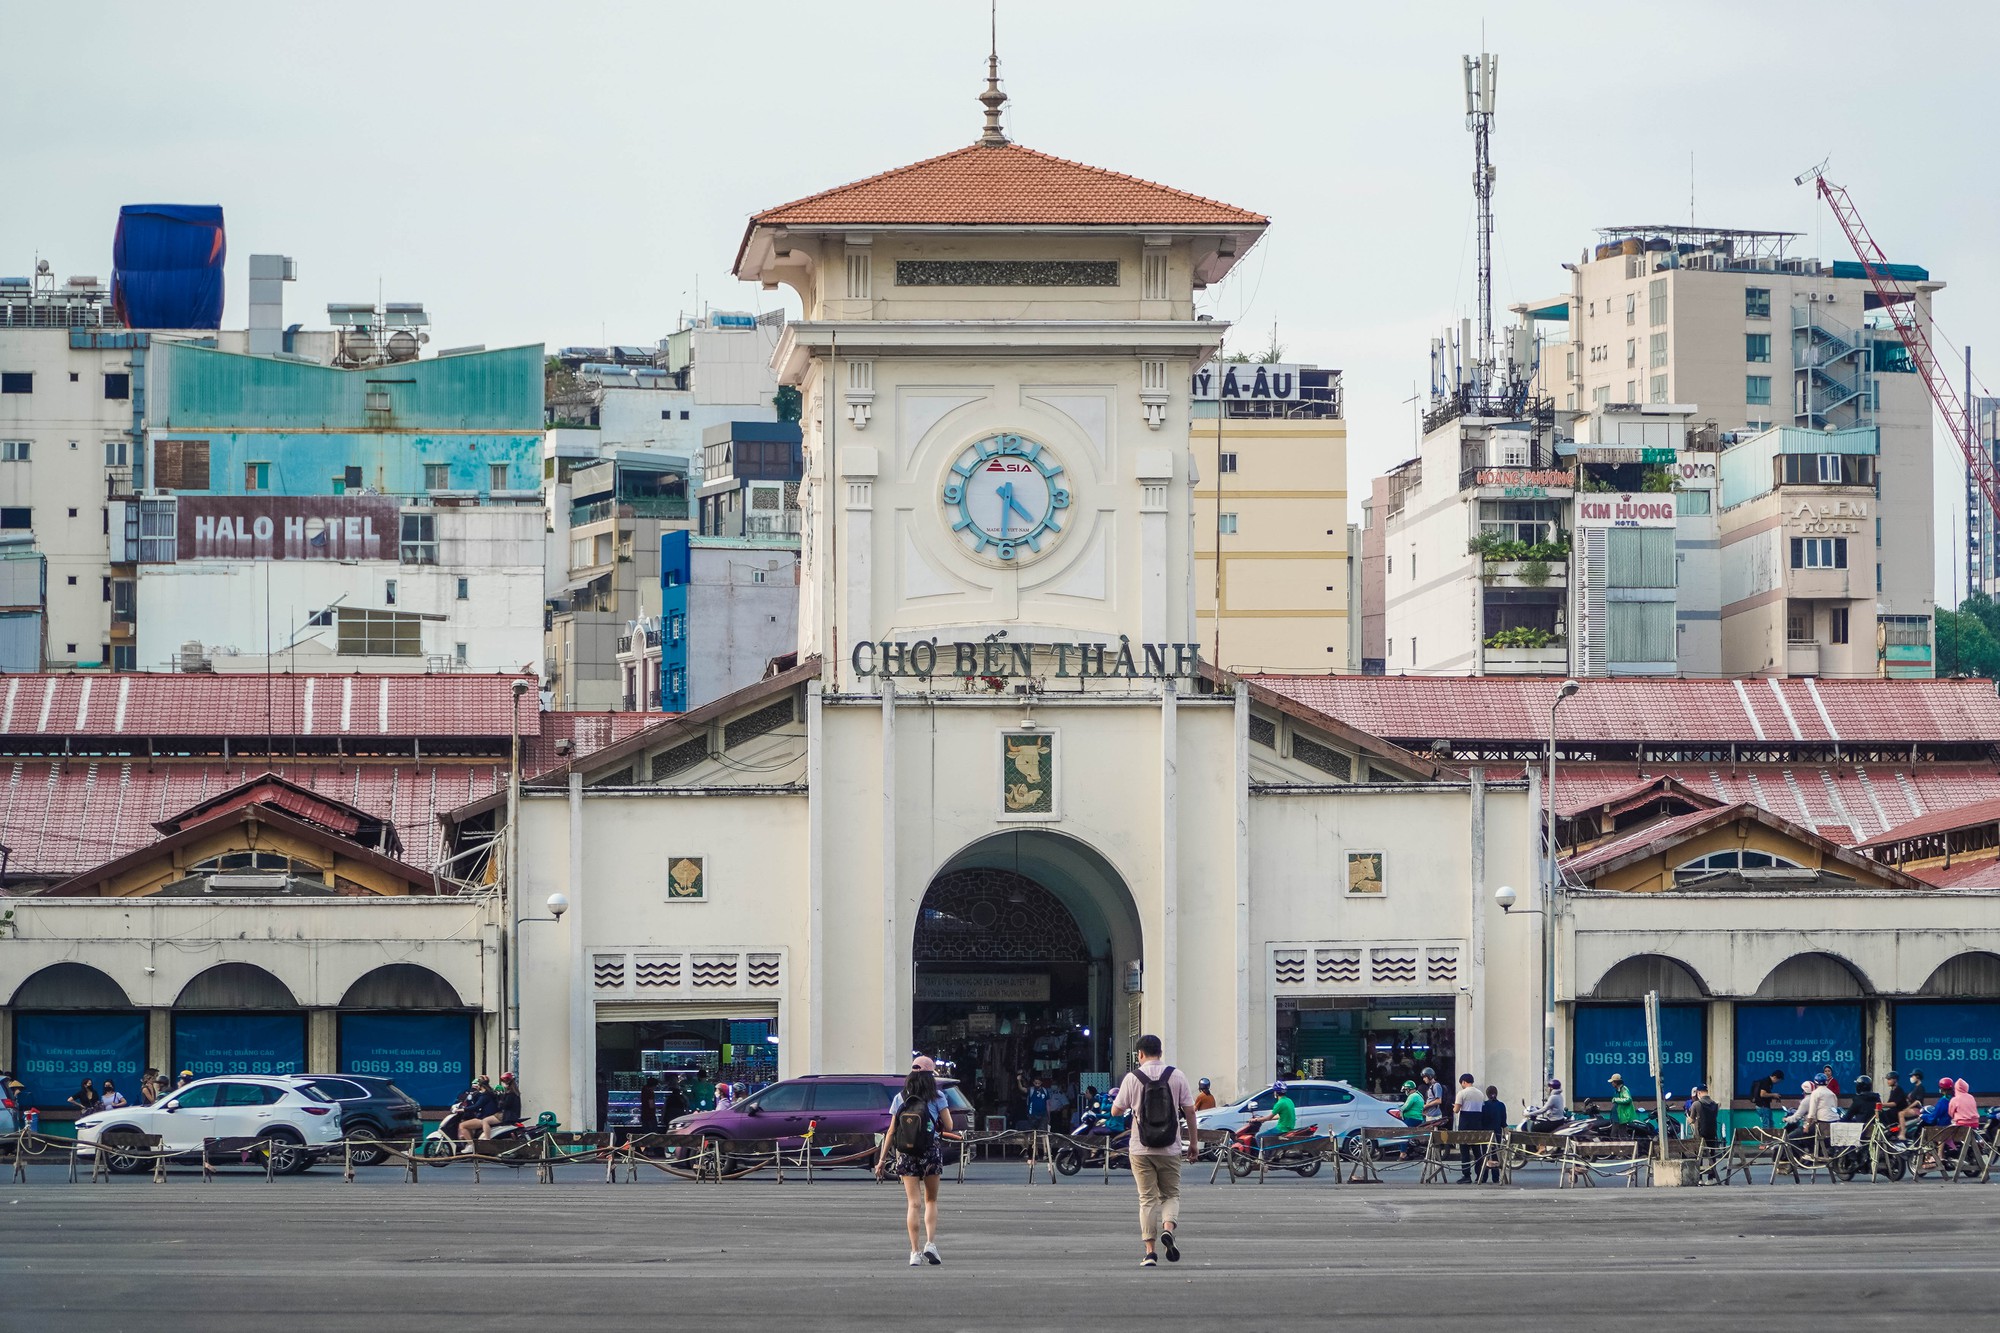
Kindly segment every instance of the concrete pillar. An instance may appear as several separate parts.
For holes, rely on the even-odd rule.
[[[810,680],[806,692],[808,836],[808,913],[807,926],[808,946],[806,995],[803,1019],[805,1058],[803,1068],[795,1063],[793,1038],[781,1035],[779,1059],[781,1076],[790,1077],[823,1069],[824,957],[824,852],[822,764],[824,737],[824,717],[821,680]]]
[[[1262,973],[1251,971],[1251,948],[1249,830],[1250,816],[1249,731],[1250,709],[1246,682],[1238,680],[1234,687],[1234,780],[1235,818],[1234,841],[1234,915],[1235,959],[1237,970],[1235,1032],[1236,1075],[1233,1088],[1241,1090],[1249,1087],[1251,1060],[1251,1018],[1253,994],[1262,992]]]
[[[148,1012],[148,1050],[147,1063],[164,1074],[177,1075],[179,1071],[173,1067],[171,1009],[155,1008]]]
[[[1862,1072],[1873,1074],[1877,1071],[1907,1074],[1897,1064],[1893,1021],[1894,1001],[1890,999],[1871,999],[1864,1003],[1864,1044]],[[1886,1098],[1888,1090],[1884,1083],[1875,1090]]]
[[[1469,872],[1471,900],[1470,960],[1466,978],[1468,984],[1465,1040],[1460,1043],[1460,1072],[1473,1071],[1483,1085],[1494,1077],[1487,1045],[1486,903],[1485,870],[1485,779],[1483,767],[1473,767],[1470,771],[1469,806],[1470,843],[1469,848]]]
[[[1161,995],[1161,1039],[1168,1050],[1177,1050],[1178,952],[1178,786],[1177,691],[1171,679],[1162,682],[1161,739],[1161,833],[1160,856],[1162,906],[1162,936],[1159,951],[1162,966],[1158,984]]]
[[[314,1009],[307,1012],[306,1055],[308,1071],[338,1072],[337,1011],[330,1009]]]
[[[593,1128],[595,1101],[594,1003],[585,944],[588,894],[585,885],[582,773],[573,770],[569,777],[568,803],[569,907],[565,920],[569,934],[569,1095],[565,1125],[581,1132]]]
[[[883,924],[882,935],[883,1070],[894,1071],[907,1068],[911,1057],[911,1005],[903,999],[900,981],[904,966],[900,941],[897,837],[896,730],[896,687],[891,677],[880,678],[881,700],[882,789],[880,826]]]
[[[1734,1001],[1729,999],[1715,999],[1710,1001],[1707,1012],[1707,1074],[1711,1095],[1726,1112],[1736,1097],[1747,1094],[1747,1089],[1738,1090],[1735,1085]]]

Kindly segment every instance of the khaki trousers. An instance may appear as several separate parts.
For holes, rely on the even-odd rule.
[[[1138,1191],[1140,1228],[1143,1241],[1150,1243],[1156,1240],[1163,1226],[1173,1224],[1178,1218],[1182,1160],[1179,1155],[1135,1154],[1131,1158],[1131,1167]]]

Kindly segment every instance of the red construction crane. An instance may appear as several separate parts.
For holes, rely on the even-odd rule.
[[[1929,324],[1916,319],[1914,293],[1889,273],[1890,264],[1868,230],[1844,188],[1827,181],[1823,164],[1796,178],[1796,184],[1811,182],[1828,205],[1857,256],[1882,308],[1887,312],[1926,385],[1940,416],[1963,454],[1969,474],[1995,513],[2000,513],[2000,471],[1996,471],[1994,460],[1982,451],[1968,426],[1966,407],[1952,381],[1944,371],[1933,348]]]

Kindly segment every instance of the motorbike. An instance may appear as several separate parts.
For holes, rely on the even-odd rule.
[[[1057,1172],[1065,1176],[1077,1175],[1088,1159],[1099,1157],[1105,1145],[1109,1147],[1114,1165],[1126,1165],[1129,1160],[1130,1133],[1123,1118],[1102,1117],[1096,1111],[1087,1111],[1080,1119],[1071,1136],[1054,1150],[1052,1164]]]
[[[1289,1170],[1306,1179],[1318,1173],[1323,1160],[1321,1149],[1329,1140],[1316,1125],[1301,1126],[1275,1138],[1259,1140],[1259,1130],[1269,1121],[1258,1119],[1249,1121],[1236,1130],[1230,1144],[1228,1167],[1232,1176],[1240,1179],[1264,1169]]]
[[[422,1155],[428,1157],[448,1157],[462,1151],[472,1151],[472,1145],[461,1142],[457,1136],[457,1129],[469,1113],[472,1095],[468,1093],[457,1100],[422,1143]],[[489,1155],[502,1155],[507,1148],[518,1146],[532,1136],[526,1121],[516,1121],[490,1127],[479,1141],[481,1151]]]
[[[1553,1131],[1556,1135],[1581,1141],[1626,1141],[1643,1142],[1656,1139],[1660,1132],[1654,1111],[1640,1109],[1637,1120],[1621,1125],[1594,1100],[1588,1100],[1581,1107],[1580,1114]],[[1668,1116],[1668,1136],[1670,1140],[1686,1137],[1686,1125]],[[1669,1092],[1668,1101],[1674,1097]]]

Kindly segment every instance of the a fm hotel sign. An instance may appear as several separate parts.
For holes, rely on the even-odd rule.
[[[177,560],[250,559],[395,560],[398,555],[399,502],[387,496],[184,496],[177,497]]]
[[[1676,523],[1676,501],[1672,492],[1648,492],[1644,493],[1578,493],[1574,500],[1574,525],[1578,528],[1645,528],[1674,527]]]

